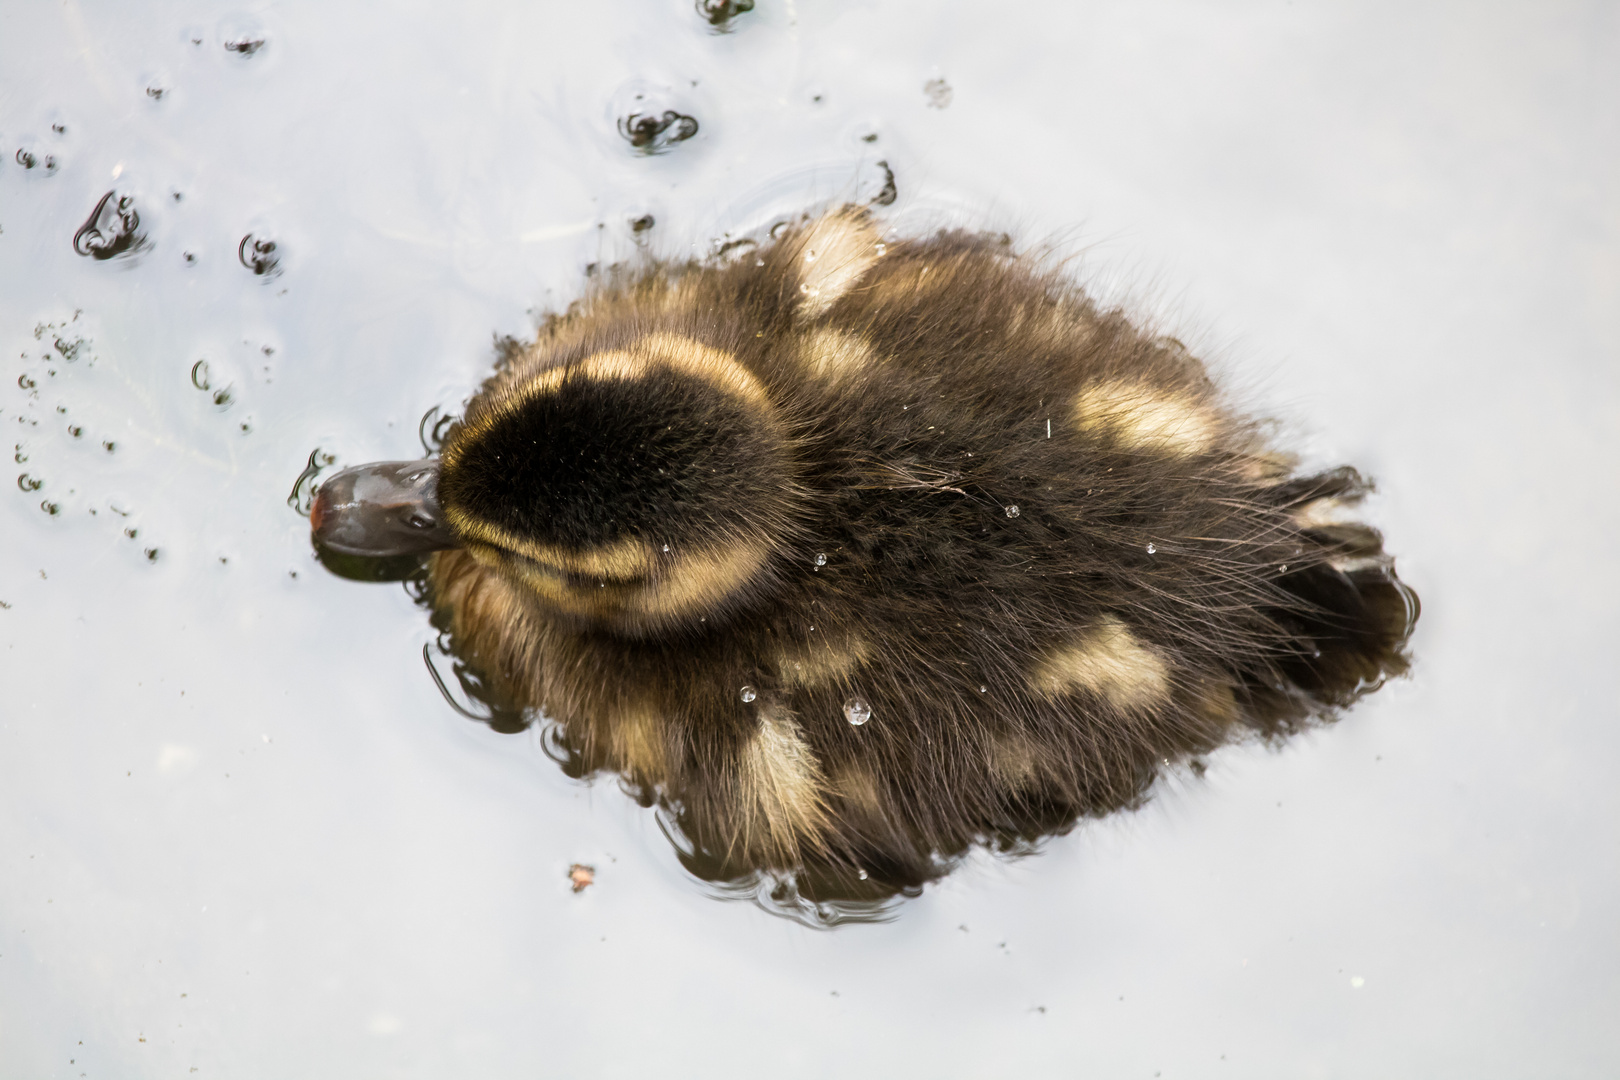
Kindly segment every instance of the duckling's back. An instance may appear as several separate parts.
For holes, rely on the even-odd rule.
[[[1157,769],[1251,732],[1274,737],[1341,708],[1404,667],[1417,600],[1396,578],[1378,533],[1347,516],[1368,485],[1351,469],[1303,477],[1218,397],[1201,364],[1174,340],[1150,338],[993,238],[958,234],[886,243],[863,212],[845,208],[727,266],[662,267],[604,288],[550,325],[491,380],[445,448],[446,512],[494,443],[516,450],[547,439],[591,445],[580,466],[578,527],[549,502],[542,547],[468,547],[434,556],[433,583],[461,651],[510,695],[553,716],[578,770],[612,769],[672,809],[693,845],[723,873],[811,866],[824,877],[915,885],[978,839],[1037,836],[1141,799]],[[587,438],[557,420],[572,398],[548,398],[544,423],[512,404],[565,393],[583,379],[612,403]],[[536,505],[518,484],[507,493],[524,508],[502,508],[499,475],[481,479],[479,521]],[[641,431],[648,416],[679,435],[620,451],[600,428]],[[656,478],[648,498],[624,496],[626,462]]]

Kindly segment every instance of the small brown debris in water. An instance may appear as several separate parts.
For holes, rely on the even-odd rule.
[[[568,876],[571,884],[571,888],[574,893],[579,893],[594,883],[594,867],[577,863],[570,866]]]

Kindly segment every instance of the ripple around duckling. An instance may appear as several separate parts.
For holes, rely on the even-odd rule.
[[[793,871],[767,870],[740,864],[705,850],[690,840],[683,810],[663,803],[654,815],[659,827],[685,870],[707,885],[710,895],[717,899],[750,901],[769,914],[792,920],[812,929],[829,929],[848,924],[889,922],[897,918],[905,900],[921,895],[921,885],[895,886],[857,867],[806,866]]]
[[[525,711],[491,705],[485,696],[486,690],[481,680],[462,663],[442,648],[436,649],[432,643],[423,644],[422,656],[430,677],[448,705],[456,712],[467,719],[486,725],[499,734],[514,734],[527,730],[533,722]],[[485,710],[480,712],[458,702],[444,679],[434,658],[436,651],[443,657],[451,660],[452,674],[467,701],[481,703]]]
[[[434,405],[423,414],[418,426],[419,440],[427,456],[435,456],[442,450],[445,439],[450,429],[459,418],[451,414],[444,413],[439,405]]]
[[[429,619],[437,633],[435,641],[423,645],[422,657],[432,681],[448,705],[464,718],[486,725],[498,734],[517,734],[528,730],[544,717],[538,709],[527,709],[510,700],[456,654],[447,614],[433,611]],[[408,556],[415,564],[414,572],[394,580],[402,580],[407,594],[419,605],[432,611],[433,604],[425,559],[419,556]],[[460,692],[462,700],[458,701],[441,671],[442,662],[448,662],[454,684]]]
[[[733,235],[675,283],[617,279],[526,347],[514,344],[452,432],[440,497],[464,549],[432,557],[433,620],[455,679],[425,650],[432,679],[457,714],[505,732],[532,727],[536,708],[557,709],[540,741],[571,777],[610,773],[642,806],[653,806],[683,865],[715,890],[814,926],[881,919],[977,848],[1017,857],[1088,818],[1139,805],[1166,769],[1244,729],[1281,737],[1354,701],[1372,674],[1403,671],[1409,625],[1393,575],[1381,563],[1346,578],[1333,560],[1380,552],[1376,533],[1303,531],[1292,511],[1329,496],[1353,501],[1365,487],[1352,472],[1263,483],[1241,471],[1253,452],[1181,356],[1015,254],[1006,234],[890,237],[865,207],[843,204],[823,215],[782,217],[750,248]],[[665,566],[710,533],[681,527],[684,513],[704,527],[743,509],[780,532],[749,522],[747,558],[703,576],[699,601],[675,608]],[[331,560],[337,572],[364,580],[404,580],[418,602],[432,607],[418,561]],[[650,324],[687,303],[737,351]],[[793,409],[808,435],[790,449],[776,438],[778,411]],[[431,409],[418,427],[426,450],[437,449],[444,416]],[[1044,406],[1080,395],[1077,421]],[[1046,348],[1062,377],[1026,359]]]
[[[287,504],[303,517],[309,516],[321,473],[336,464],[336,456],[317,446],[311,452],[304,469],[297,478],[287,499]],[[193,383],[197,384],[195,367],[193,373]],[[207,389],[206,385],[199,385],[198,389]]]

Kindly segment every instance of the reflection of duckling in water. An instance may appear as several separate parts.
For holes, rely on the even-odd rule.
[[[661,266],[603,289],[548,323],[535,344],[505,360],[449,435],[439,460],[348,469],[323,485],[313,515],[317,540],[341,551],[376,554],[432,549],[431,590],[462,655],[513,700],[546,709],[583,770],[612,769],[672,808],[695,850],[726,871],[810,869],[824,881],[917,885],[978,839],[1038,835],[1139,800],[1160,766],[1249,733],[1276,736],[1331,712],[1400,671],[1417,601],[1396,579],[1377,532],[1342,516],[1367,488],[1352,469],[1298,477],[1248,421],[1222,407],[1200,364],[1173,341],[1151,339],[990,238],[957,234],[884,244],[865,213],[845,207],[731,266]]]

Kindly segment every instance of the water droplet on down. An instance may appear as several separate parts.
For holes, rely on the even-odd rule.
[[[860,726],[864,724],[872,717],[872,707],[864,698],[857,696],[849,699],[844,706],[845,717],[852,726]]]

